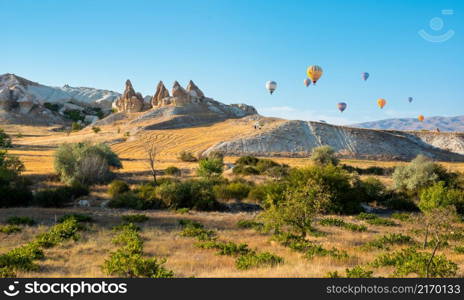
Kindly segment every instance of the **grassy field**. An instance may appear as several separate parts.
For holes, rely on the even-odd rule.
[[[180,214],[168,211],[150,211],[144,212],[150,219],[141,225],[147,257],[155,256],[167,259],[166,267],[173,271],[179,277],[323,277],[328,272],[337,270],[342,273],[347,268],[369,263],[386,250],[362,250],[362,245],[387,233],[401,233],[414,237],[411,231],[418,227],[414,223],[395,221],[399,226],[391,227],[370,225],[350,217],[337,217],[349,222],[367,225],[368,232],[354,232],[334,227],[317,226],[326,236],[309,238],[327,249],[333,247],[346,250],[350,258],[340,260],[329,257],[318,257],[308,260],[301,254],[274,242],[269,234],[261,234],[251,229],[239,229],[236,224],[239,220],[254,218],[252,213],[218,213],[191,212],[187,214]],[[40,266],[40,272],[18,272],[19,277],[97,277],[106,276],[101,269],[101,265],[115,247],[110,243],[113,233],[109,228],[121,222],[121,215],[132,213],[128,211],[114,210],[54,209],[19,208],[0,210],[0,223],[10,216],[30,216],[37,220],[40,225],[25,228],[22,233],[7,235],[0,233],[1,244],[0,254],[29,241],[39,232],[43,232],[54,223],[54,219],[72,211],[91,215],[95,222],[89,225],[89,230],[83,232],[79,240],[67,242],[45,252],[45,259],[38,262]],[[209,229],[216,229],[220,238],[240,243],[247,243],[250,248],[274,253],[284,258],[284,263],[274,267],[257,268],[244,271],[236,270],[233,257],[216,255],[214,250],[201,249],[194,246],[195,239],[179,236],[181,228],[178,224],[179,219],[189,219],[201,222]],[[464,254],[454,253],[449,246],[443,253],[461,267],[457,275],[463,277]],[[388,268],[374,269],[374,276],[389,276],[393,271]],[[461,223],[455,230],[463,230]],[[400,246],[391,246],[392,251]]]

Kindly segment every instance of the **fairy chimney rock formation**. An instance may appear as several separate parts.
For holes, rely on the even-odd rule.
[[[123,94],[116,102],[116,107],[119,112],[141,112],[144,108],[144,99],[140,93],[136,93],[132,85],[130,80],[127,80],[125,84],[125,90]]]
[[[162,81],[160,81],[157,86],[156,91],[153,97],[152,98],[152,102],[151,100],[152,107],[156,107],[162,105],[163,103],[163,101],[161,101],[165,98],[170,97],[169,92],[164,85]]]
[[[205,96],[203,92],[198,88],[192,80],[190,80],[187,86],[186,90],[194,97],[204,98]]]

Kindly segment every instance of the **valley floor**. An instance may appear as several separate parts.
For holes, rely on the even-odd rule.
[[[343,274],[345,269],[371,262],[378,255],[387,251],[383,250],[364,250],[360,247],[365,243],[388,233],[402,233],[414,237],[415,224],[394,220],[399,226],[391,227],[368,225],[367,232],[353,232],[334,227],[317,226],[326,236],[309,238],[327,249],[334,248],[347,250],[350,258],[341,260],[329,257],[318,257],[308,260],[303,255],[272,241],[270,235],[258,233],[252,229],[242,229],[237,226],[237,221],[254,217],[251,213],[190,212],[185,215],[169,211],[143,211],[150,219],[141,225],[141,234],[145,243],[144,251],[147,257],[165,258],[167,262],[165,266],[174,272],[177,277],[324,277],[328,272],[337,271]],[[37,261],[41,269],[36,272],[18,272],[18,277],[106,277],[100,268],[103,263],[116,248],[112,245],[111,240],[114,234],[110,227],[121,223],[121,215],[132,213],[128,211],[103,209],[60,209],[17,208],[13,209],[0,209],[0,224],[11,216],[28,216],[37,220],[39,225],[32,227],[24,227],[23,232],[9,235],[0,233],[0,254],[26,243],[39,233],[47,230],[60,216],[69,213],[82,213],[90,215],[95,220],[77,241],[66,242],[54,248],[45,251],[45,259]],[[284,263],[274,267],[264,267],[241,271],[235,268],[233,257],[217,255],[215,250],[202,249],[195,246],[196,240],[178,235],[182,229],[178,224],[179,219],[191,219],[202,223],[209,229],[216,230],[220,240],[225,240],[248,244],[250,248],[261,252],[268,251],[284,258]],[[452,251],[452,247],[446,247],[445,256],[459,265],[457,277],[464,277],[464,254],[457,254]],[[374,276],[389,276],[393,270],[386,268],[374,269]],[[337,217],[353,223],[366,224],[349,216]],[[400,246],[391,246],[392,250]],[[463,230],[459,227],[455,230]]]

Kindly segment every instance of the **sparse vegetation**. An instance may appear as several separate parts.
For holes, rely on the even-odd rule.
[[[341,219],[331,218],[325,218],[319,221],[319,223],[324,226],[334,226],[343,228],[356,232],[363,232],[367,231],[367,227],[364,225],[360,225],[352,223],[345,222],[345,221]]]
[[[329,146],[325,145],[326,146],[321,146],[313,148],[311,155],[311,159],[314,164],[322,166],[329,165],[334,165],[334,166],[338,165],[339,161],[339,159],[335,156],[335,152],[333,148]]]
[[[6,221],[7,224],[12,225],[23,225],[32,226],[36,224],[36,221],[33,219],[29,217],[25,217],[13,216],[14,217],[9,217]]]
[[[98,133],[101,131],[101,128],[96,126],[92,126],[91,128],[93,132],[97,134]]]
[[[10,135],[9,135],[4,131],[5,130],[0,128],[0,148],[11,148],[12,146],[12,141]]]
[[[190,152],[186,151],[181,151],[183,152],[180,152],[178,159],[185,162],[195,162],[199,160]]]
[[[164,173],[167,175],[173,176],[177,176],[175,177],[181,176],[181,170],[178,168],[174,166],[171,166],[167,167],[164,171]]]

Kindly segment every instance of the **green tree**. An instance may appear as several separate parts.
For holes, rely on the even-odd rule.
[[[326,165],[330,164],[334,165],[338,165],[339,161],[340,160],[336,157],[335,152],[333,148],[327,145],[322,146],[316,147],[312,149],[311,158],[312,161],[317,165]]]
[[[204,158],[200,159],[198,169],[197,168],[197,173],[199,176],[209,178],[222,175],[223,169],[223,159],[219,158],[212,158],[206,157],[208,158]]]
[[[12,142],[11,138],[4,130],[0,128],[0,148],[11,148],[12,146]]]

